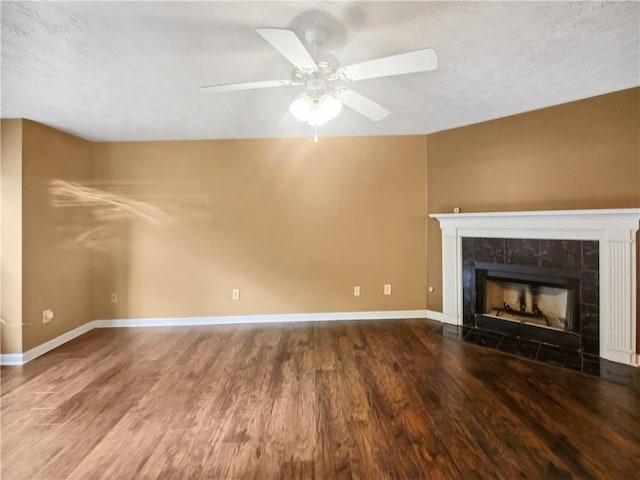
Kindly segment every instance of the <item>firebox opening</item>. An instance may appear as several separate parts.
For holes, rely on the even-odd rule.
[[[519,336],[530,335],[556,345],[554,335],[579,334],[579,306],[577,302],[579,293],[579,273],[570,271],[536,267],[475,262],[476,296],[475,323],[477,327],[496,329],[502,328],[511,333]],[[578,340],[572,338],[570,342],[574,343]]]
[[[485,286],[485,296],[484,315],[505,320],[534,325],[542,327],[563,330],[567,330],[566,318],[567,314],[568,294],[567,288],[556,287],[529,282],[504,281],[497,279],[487,279]]]

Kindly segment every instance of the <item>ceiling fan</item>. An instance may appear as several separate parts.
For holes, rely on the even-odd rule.
[[[316,127],[316,142],[317,138],[317,127],[325,124],[340,113],[343,104],[372,121],[380,121],[391,112],[372,100],[346,87],[345,84],[361,80],[435,70],[437,66],[437,57],[434,49],[428,48],[380,58],[346,66],[340,66],[336,58],[318,50],[326,39],[326,29],[314,28],[305,31],[305,38],[314,53],[313,56],[292,30],[277,28],[258,28],[256,32],[285,57],[294,67],[290,79],[260,81],[199,87],[203,92],[220,93],[256,89],[306,85],[306,92],[296,97],[289,109],[295,118]]]

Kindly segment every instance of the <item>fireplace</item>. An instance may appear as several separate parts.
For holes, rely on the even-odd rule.
[[[599,336],[598,295],[592,293],[598,291],[598,242],[591,241],[484,238],[464,237],[462,241],[463,265],[463,307],[466,326],[493,331],[516,337],[558,346],[595,355],[599,354]]]
[[[581,350],[604,360],[637,366],[640,362],[636,349],[636,234],[640,217],[640,208],[621,209],[429,214],[440,223],[442,235],[442,312],[430,312],[431,318],[462,328],[475,327],[477,320],[527,328],[536,332],[579,336]],[[500,317],[487,311],[486,297],[478,304],[477,277],[486,274],[491,282],[480,289],[502,289],[505,293],[488,292],[498,304],[502,297],[514,314],[523,308],[529,320],[546,312],[537,299],[537,315],[532,296],[541,294],[534,287],[556,288],[561,291],[546,290],[545,295],[563,297],[566,290],[567,304],[563,324],[559,323],[562,313],[556,312],[558,319],[554,328]],[[482,263],[569,271],[562,282],[536,278],[522,291],[522,282],[504,276],[508,268],[480,268]],[[547,272],[539,271],[533,275],[545,277]]]

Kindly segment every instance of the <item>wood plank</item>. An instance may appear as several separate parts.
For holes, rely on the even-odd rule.
[[[311,324],[284,324],[95,330],[22,367],[2,367],[1,429],[1,478],[137,478],[374,479],[537,478],[636,478],[640,472],[640,398],[637,390],[583,374],[529,361],[441,336],[437,322],[412,320],[404,321],[322,322]]]

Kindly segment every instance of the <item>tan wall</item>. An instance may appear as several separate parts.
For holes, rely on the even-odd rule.
[[[466,212],[640,207],[640,87],[492,121],[428,135],[428,212],[451,212],[455,206]],[[434,286],[435,291],[428,295],[428,309],[442,310],[441,235],[437,220],[428,219],[428,284]]]
[[[73,240],[87,226],[88,212],[84,207],[56,206],[51,191],[52,181],[87,183],[91,176],[91,143],[31,121],[24,120],[23,127],[23,320],[23,347],[26,351],[91,320],[91,272],[90,251]],[[49,308],[54,311],[55,319],[48,324],[42,324],[42,311]]]
[[[398,137],[323,138],[315,145],[311,139],[117,143],[94,144],[94,178],[105,192],[121,192],[120,205],[110,207],[110,232],[102,240],[107,250],[95,256],[94,300],[95,318],[117,318],[344,311],[424,309],[426,280],[425,236],[426,192],[425,136]],[[241,301],[230,300],[233,287],[241,289]],[[383,283],[392,283],[392,296],[383,296]],[[353,285],[361,286],[361,297],[353,298]],[[110,292],[119,294],[118,304],[110,304]]]
[[[17,353],[22,352],[22,216],[22,136],[23,120],[6,120],[2,119],[0,127],[1,131],[1,156],[0,169],[2,173],[0,186],[1,198],[0,218],[1,222],[1,246],[0,257],[2,267],[1,271],[0,318],[6,323],[0,323],[0,353]]]
[[[424,309],[427,284],[436,287],[425,305],[432,310],[441,310],[440,230],[436,221],[424,222],[428,212],[448,212],[457,206],[467,211],[640,207],[639,88],[425,136],[341,138],[321,138],[319,145],[305,139],[106,143],[94,144],[29,121],[22,122],[23,226],[23,277],[22,320],[27,323],[15,347],[3,346],[3,352],[27,350],[93,319],[339,311]],[[3,130],[2,197],[3,228],[7,225],[7,183],[17,175],[6,168],[6,158],[19,159],[15,130]],[[58,206],[50,189],[52,181],[69,190]],[[56,320],[43,326],[42,309],[53,308]],[[393,296],[382,296],[384,282],[393,284]],[[231,301],[232,288],[241,288],[241,301]],[[351,296],[354,284],[362,286],[361,298]],[[3,300],[9,294],[3,273]],[[119,295],[118,304],[110,301],[112,291]],[[3,236],[3,267],[6,249]]]

